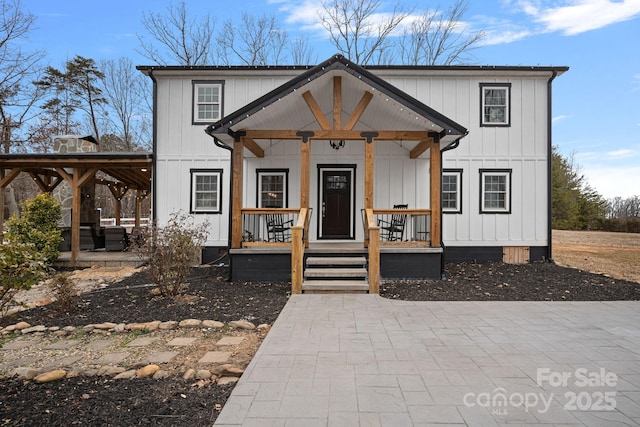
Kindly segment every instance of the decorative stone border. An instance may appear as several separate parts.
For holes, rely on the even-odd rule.
[[[80,330],[89,333],[98,334],[127,333],[140,330],[145,330],[150,332],[167,330],[204,328],[209,329],[222,329],[226,323],[213,320],[185,319],[181,321],[157,321],[134,323],[119,323],[107,322],[96,324],[89,324],[81,327],[69,326],[64,327],[39,325],[33,326],[26,322],[19,322],[0,329],[0,335],[7,335],[14,334],[41,336],[47,333],[57,336],[64,337]],[[123,367],[106,365],[99,368],[93,368],[67,371],[63,369],[56,369],[43,372],[37,369],[25,367],[19,367],[12,370],[8,376],[17,376],[22,379],[31,380],[39,384],[80,376],[109,376],[115,379],[127,379],[151,377],[156,380],[170,377],[172,373],[161,369],[157,364],[150,364],[136,369],[127,369]],[[196,370],[192,368],[187,369],[182,376],[185,381],[197,380],[197,384],[202,385],[215,382],[220,385],[236,382],[245,370],[230,364],[223,364],[211,370],[203,369]],[[227,323],[230,328],[248,330],[262,330],[270,328],[268,324],[256,325],[246,320],[238,320]]]

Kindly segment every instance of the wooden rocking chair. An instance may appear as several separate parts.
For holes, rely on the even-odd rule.
[[[407,214],[395,213],[391,215],[390,221],[378,219],[377,224],[381,229],[380,235],[382,240],[387,241],[402,241],[403,239],[407,216]],[[393,205],[393,209],[407,209],[409,205],[405,204]]]
[[[271,242],[291,242],[291,228],[293,225],[293,220],[289,220],[285,221],[283,214],[266,214],[266,222],[268,241]]]

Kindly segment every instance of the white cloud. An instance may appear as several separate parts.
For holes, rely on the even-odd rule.
[[[546,30],[552,32],[559,31],[567,35],[574,35],[631,19],[640,16],[640,0],[624,0],[620,1],[608,0],[573,0],[568,5],[553,7],[540,7],[529,1],[520,2],[523,11],[534,18],[534,20],[545,25]]]
[[[552,123],[556,123],[564,120],[569,118],[571,116],[567,115],[559,115],[552,118]]]
[[[633,157],[636,155],[636,151],[629,149],[619,149],[617,150],[611,151],[606,153],[607,157],[611,159],[622,159],[626,158]]]
[[[619,197],[626,198],[636,195],[640,195],[640,188],[637,183],[640,182],[640,166],[614,167],[600,167],[596,166],[592,167],[584,166],[583,171],[588,183],[602,195],[607,198]]]

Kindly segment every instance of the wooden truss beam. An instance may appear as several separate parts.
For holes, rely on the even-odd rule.
[[[368,92],[365,92],[349,118],[346,123],[344,127],[345,130],[352,130],[355,125],[361,117],[364,112],[369,104],[373,97],[372,93]]]
[[[249,138],[245,138],[244,140],[244,144],[245,148],[246,148],[257,157],[260,158],[264,158],[265,154],[264,151],[253,139]]]
[[[413,141],[421,141],[430,138],[428,131],[410,131],[380,130],[375,138],[376,141],[385,140],[400,141],[398,140]],[[264,139],[287,140],[299,140],[298,130],[245,130],[246,133],[245,138],[250,138],[254,140]],[[354,140],[365,140],[366,138],[360,130],[315,130],[310,138],[321,140],[335,139]]]
[[[324,130],[330,130],[331,126],[326,118],[319,105],[313,96],[310,91],[306,91],[302,95],[304,99],[316,120],[320,126]]]
[[[342,80],[340,76],[334,76],[333,81],[333,129],[342,129]]]
[[[433,138],[428,138],[430,139],[425,139],[420,141],[418,145],[417,145],[411,150],[410,155],[410,159],[416,159],[427,150],[428,150],[433,142]]]

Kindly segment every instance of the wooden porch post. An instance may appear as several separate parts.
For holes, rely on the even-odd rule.
[[[243,156],[244,146],[243,137],[238,140],[234,141],[233,148],[233,169],[232,173],[233,177],[232,200],[233,200],[232,211],[231,241],[231,248],[240,248],[242,241],[242,216],[243,194]]]
[[[300,179],[300,208],[309,208],[310,175],[310,147],[311,141],[307,139],[307,142],[302,142],[301,149]]]
[[[140,227],[141,210],[141,206],[143,198],[141,192],[138,188],[136,191],[136,203],[135,216],[135,220],[134,227]]]
[[[81,168],[73,168],[72,185],[72,200],[71,223],[71,265],[76,266],[80,243],[81,193],[81,186],[79,182],[81,175]]]
[[[365,142],[365,171],[364,194],[364,209],[373,209],[374,201],[374,148],[375,140],[371,140],[371,142]]]
[[[439,140],[435,140],[430,147],[430,197],[431,219],[431,225],[430,229],[431,243],[431,247],[440,247],[441,243],[441,214],[441,157]]]

